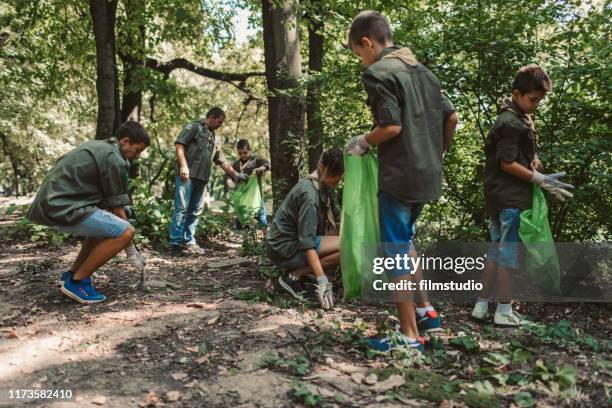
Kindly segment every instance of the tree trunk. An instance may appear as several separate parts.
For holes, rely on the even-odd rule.
[[[134,75],[145,63],[144,51],[145,52],[144,0],[125,0],[125,23],[119,27],[120,37],[120,45],[118,51],[123,67],[123,92],[121,106],[121,121],[132,120],[140,121],[142,105],[142,89],[134,85]],[[142,22],[137,26],[133,26],[135,21]]]
[[[15,156],[11,151],[11,147],[9,146],[8,139],[7,135],[1,132],[0,133],[0,140],[2,141],[3,151],[4,155],[9,159],[13,172],[13,192],[15,196],[19,196],[19,184],[20,172],[18,166],[18,162]]]
[[[320,86],[318,82],[310,84],[307,91],[307,104],[306,108],[307,122],[308,148],[308,155],[309,171],[311,172],[315,170],[323,151],[322,141],[323,139],[323,125],[321,117],[320,104]],[[323,23],[319,20],[311,19],[309,27],[309,74],[321,73],[324,53],[324,38],[320,33],[323,27]]]
[[[96,132],[96,139],[105,139],[113,136],[114,132],[121,122],[121,112],[119,98],[119,80],[117,70],[115,47],[115,25],[118,0],[90,0],[90,8],[96,47],[96,64],[97,72],[96,85],[98,100],[98,112]]]
[[[262,8],[265,62],[267,86],[270,93],[268,97],[268,114],[274,207],[276,209],[293,186],[299,181],[301,168],[304,162],[304,119],[305,107],[303,95],[297,92],[297,80],[301,73],[299,29],[294,0],[283,0],[279,4],[270,0],[262,0]]]

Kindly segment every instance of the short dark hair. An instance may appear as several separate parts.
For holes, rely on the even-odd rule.
[[[245,139],[240,139],[237,143],[236,147],[238,150],[245,149],[251,150],[251,147],[249,141]]]
[[[344,170],[343,151],[337,147],[333,147],[324,151],[320,159],[320,163],[324,165],[327,169],[328,174],[331,176],[338,176],[344,174]]]
[[[380,44],[384,44],[389,41],[393,41],[393,37],[389,22],[386,17],[376,11],[370,10],[360,12],[354,19],[353,19],[348,36],[349,48],[352,48],[352,44],[361,45],[361,39],[364,37],[368,37],[372,40]]]
[[[542,91],[547,93],[552,91],[552,83],[548,75],[543,68],[536,64],[532,64],[521,67],[512,85],[512,90],[518,90],[521,96],[533,91]]]
[[[211,117],[217,118],[222,117],[226,117],[226,115],[224,111],[219,107],[215,106],[208,111],[206,115],[206,118]]]
[[[128,138],[130,143],[133,144],[143,143],[147,146],[151,145],[150,144],[150,138],[148,134],[144,128],[141,124],[135,121],[127,121],[121,124],[115,133],[115,138],[120,140],[126,137]]]

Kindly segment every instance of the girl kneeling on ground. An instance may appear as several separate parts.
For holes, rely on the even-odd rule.
[[[325,268],[338,265],[340,261],[340,241],[339,236],[325,235],[327,222],[334,224],[334,220],[330,202],[330,193],[343,177],[344,172],[343,153],[341,149],[333,147],[324,152],[319,162],[317,170],[300,181],[290,191],[277,211],[266,235],[266,251],[273,264],[289,271],[286,275],[279,278],[279,284],[294,297],[299,298],[298,293],[303,290],[302,277],[312,273],[316,279],[316,293],[323,309],[333,308],[332,286],[324,272]]]

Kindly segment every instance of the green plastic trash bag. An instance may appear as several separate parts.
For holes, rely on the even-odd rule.
[[[262,198],[258,183],[256,174],[254,173],[246,183],[241,183],[232,195],[232,204],[237,215],[240,224],[245,225],[250,224],[260,209],[262,204]]]
[[[378,219],[378,204],[377,200],[378,188],[378,161],[376,156],[371,152],[363,156],[344,155],[344,162],[345,170],[342,206],[340,237],[341,241],[340,250],[342,274],[345,300],[360,297],[362,285],[370,285],[374,275],[366,272],[371,269],[372,259],[376,254],[376,245],[380,239]],[[371,254],[366,253],[364,244],[369,244]]]
[[[532,208],[521,212],[519,234],[526,250],[525,259],[525,265],[528,276],[541,288],[554,293],[560,293],[560,267],[551,230],[549,224],[547,215],[548,211],[547,206],[546,199],[542,190],[539,186],[534,184],[532,194]]]

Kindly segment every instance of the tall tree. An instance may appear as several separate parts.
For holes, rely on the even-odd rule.
[[[118,53],[122,62],[123,70],[123,90],[121,104],[121,122],[125,121],[129,119],[136,120],[140,120],[142,104],[142,88],[135,83],[137,74],[140,67],[144,66],[145,40],[145,0],[125,0],[125,18],[122,24],[119,25],[119,42]]]
[[[118,0],[90,0],[90,8],[96,47],[96,63],[97,71],[96,86],[98,102],[98,111],[96,131],[96,139],[105,139],[113,136],[114,132],[121,122],[121,113],[119,95],[119,81],[117,69],[115,38],[115,25]]]
[[[323,122],[321,116],[320,91],[320,84],[318,80],[312,81],[308,84],[306,103],[307,131],[308,141],[308,157],[309,171],[315,171],[323,150]],[[309,75],[315,75],[321,72],[323,63],[324,53],[324,38],[321,32],[323,28],[323,22],[319,19],[310,17],[308,26],[309,46],[308,50],[309,52],[308,69]]]
[[[298,79],[301,75],[302,66],[300,52],[299,26],[296,11],[297,3],[293,0],[278,1],[262,0],[263,31],[266,78],[268,89],[268,113],[274,206],[277,208],[291,188],[299,181],[300,173],[303,163],[305,100],[298,86]]]

